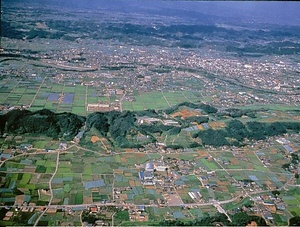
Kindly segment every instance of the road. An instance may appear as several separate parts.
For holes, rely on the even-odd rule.
[[[44,78],[38,89],[33,98],[30,104],[28,105],[31,107],[37,96],[40,91],[40,90],[44,83],[47,78],[48,77],[44,77]]]
[[[50,200],[48,205],[44,206],[20,206],[14,205],[9,207],[12,208],[16,208],[31,207],[33,208],[42,210],[38,218],[35,222],[34,226],[37,226],[39,221],[42,217],[47,211],[49,209],[66,209],[66,210],[74,208],[82,208],[82,210],[86,210],[90,207],[96,205],[100,207],[107,207],[109,206],[118,207],[122,208],[123,204],[115,203],[100,203],[102,202],[96,203],[85,204],[75,205],[51,205],[51,200]],[[221,201],[213,200],[212,200],[208,202],[200,203],[202,202],[192,203],[185,203],[181,204],[186,207],[200,207],[211,206],[211,205],[215,206],[218,211],[218,212],[223,213],[227,216],[229,221],[231,221],[230,217],[226,211],[221,207],[221,205],[233,202],[236,200],[240,199],[240,196],[237,196],[230,199]],[[264,191],[260,191],[248,193],[252,195],[271,192],[271,190],[266,190]],[[156,204],[147,204],[149,205],[144,205],[145,207],[152,208],[156,208],[160,207]],[[168,204],[168,207],[178,207],[178,204]],[[0,208],[7,208],[7,206],[0,206]],[[57,160],[59,159],[59,154],[57,155],[58,159]],[[53,176],[55,175],[54,173]]]
[[[54,197],[52,187],[52,182],[58,170],[59,165],[60,155],[66,153],[71,152],[67,150],[61,151],[60,149],[49,153],[53,154],[57,153],[55,169],[49,181],[50,198],[48,205],[44,206],[30,206],[30,207],[37,208],[43,210],[39,214],[38,218],[35,222],[34,226],[37,226],[40,220],[47,211],[52,208],[59,209],[65,209],[80,208],[80,207],[84,210],[93,205],[102,206],[109,206],[122,207],[122,204],[116,203],[94,203],[90,204],[70,205],[51,205]],[[222,205],[230,203],[240,199],[241,194],[237,196],[227,200],[220,201],[216,200],[212,200],[207,202],[184,203],[180,204],[186,207],[194,207],[215,206],[218,211],[225,214],[230,221],[230,217],[227,213],[222,207]],[[252,192],[248,192],[245,188],[242,187],[243,192],[243,198],[252,198],[255,194],[268,193],[272,190],[266,190],[262,191],[262,190]],[[31,151],[36,151],[32,153],[23,153],[16,156],[12,157],[13,158],[31,155],[48,154],[42,150],[38,149],[31,149]],[[80,149],[96,153],[100,156],[111,156],[113,155],[103,154],[99,153],[99,152],[84,148],[75,143],[67,148],[69,149],[75,147],[78,149]],[[225,168],[217,161],[216,161],[221,168],[214,171],[225,171],[230,177],[230,172],[235,171],[247,171],[247,169],[231,169],[229,170]],[[285,187],[290,185],[294,180],[294,175],[291,174],[290,177],[282,187],[281,189],[285,189]],[[148,204],[150,205],[145,205],[145,207],[160,207],[156,204]],[[168,207],[178,207],[178,204],[169,204]],[[265,171],[249,169],[249,171],[265,172]],[[8,159],[0,163],[0,167],[9,159]],[[114,184],[112,190],[112,195],[114,195]],[[20,208],[25,207],[29,206],[17,206]],[[5,206],[0,206],[1,208],[5,208]],[[198,153],[196,152],[187,152],[190,153]],[[139,152],[132,152],[135,153],[141,153]],[[9,171],[2,171],[5,172],[11,172]],[[16,205],[11,207],[17,207]],[[234,178],[232,179],[237,182]],[[116,155],[120,153],[115,153]],[[286,175],[288,174],[280,173]]]
[[[79,208],[81,207],[87,209],[88,207],[98,205],[96,206],[103,207],[107,206],[122,207],[123,205],[124,204],[116,203],[105,203],[99,202],[97,203],[82,204],[74,205],[49,205],[41,206],[37,205],[33,206],[20,206],[14,205],[9,207],[15,208],[30,207],[31,207],[39,209],[49,209],[53,208],[60,209],[66,209]],[[214,200],[207,202],[187,203],[183,203],[182,205],[186,207],[190,207],[195,206],[199,207],[206,206],[210,206],[216,204],[214,203],[218,203],[218,205],[221,205],[233,202],[236,200],[240,199],[240,196],[237,196],[230,199],[221,201]],[[265,190],[263,191],[252,192],[248,194],[252,195],[264,193],[271,192],[271,190]],[[145,207],[160,207],[156,204],[146,204]],[[178,207],[178,204],[168,204],[169,207]],[[5,208],[6,206],[1,205],[0,208]],[[136,204],[131,204],[134,205]]]
[[[47,207],[46,205],[46,209],[43,210],[43,211],[37,219],[34,225],[35,226],[37,226],[41,218],[49,208],[51,205],[53,198],[52,181],[56,174],[58,169],[59,163],[60,151],[57,152],[56,165],[55,170],[51,177],[49,181],[49,188],[51,196]]]
[[[120,112],[123,112],[123,107],[122,102],[124,99],[126,95],[126,91],[125,91],[119,102]]]
[[[163,92],[162,90],[161,93],[166,102],[169,106],[170,108],[171,106],[171,105],[168,101]]]
[[[223,209],[218,201],[214,200],[212,201],[214,206],[215,206],[219,213],[221,213],[225,214],[230,222],[232,222],[231,218],[230,217],[227,212]]]

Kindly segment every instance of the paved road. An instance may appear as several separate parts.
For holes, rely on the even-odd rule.
[[[37,219],[34,225],[34,227],[35,225],[36,227],[39,222],[39,221],[41,218],[49,208],[49,205],[50,207],[53,199],[53,198],[52,181],[56,174],[58,169],[59,163],[60,151],[58,151],[57,154],[56,165],[55,170],[51,177],[49,181],[49,188],[51,196],[47,207],[44,210]]]

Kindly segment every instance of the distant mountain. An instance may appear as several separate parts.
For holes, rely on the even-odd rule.
[[[282,4],[275,2],[268,3],[264,2],[187,2],[151,1],[98,1],[94,0],[78,1],[72,1],[71,7],[66,1],[52,0],[45,2],[40,0],[18,1],[3,1],[3,8],[2,37],[31,40],[36,38],[63,39],[73,42],[79,38],[83,39],[110,40],[130,45],[171,47],[192,48],[201,48],[208,45],[214,49],[240,55],[249,54],[272,54],[283,55],[300,53],[299,39],[300,35],[300,16],[295,14],[300,5],[295,3]],[[43,25],[37,27],[37,22]],[[274,8],[274,12],[268,12]],[[268,21],[269,17],[274,19]],[[20,16],[15,18],[15,14]]]

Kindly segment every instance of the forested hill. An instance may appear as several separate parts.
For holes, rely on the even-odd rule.
[[[252,141],[266,139],[271,136],[276,136],[288,133],[296,133],[300,132],[300,123],[294,120],[276,121],[266,122],[256,116],[258,112],[267,111],[262,109],[258,110],[226,109],[221,111],[209,105],[201,103],[189,103],[185,102],[168,109],[159,111],[151,110],[138,111],[134,112],[127,111],[119,112],[115,111],[107,112],[96,112],[85,117],[70,113],[55,113],[49,110],[45,109],[33,112],[26,110],[14,110],[0,116],[0,126],[1,134],[19,134],[30,133],[44,135],[57,139],[72,140],[80,131],[84,132],[84,137],[92,130],[109,141],[113,147],[134,148],[140,148],[150,143],[161,142],[163,138],[181,137],[185,139],[185,143],[178,142],[165,144],[166,146],[174,149],[199,147],[208,145],[218,147],[226,145],[229,146],[243,146],[248,144]],[[193,115],[183,116],[179,114],[187,112],[195,114]],[[221,127],[210,127],[210,125],[221,125]]]
[[[43,109],[35,112],[33,112],[26,110],[13,110],[4,115],[0,115],[0,127],[1,133],[10,133],[17,134],[32,133],[45,135],[56,139],[64,137],[65,139],[69,140],[73,139],[75,135],[79,132],[79,129],[83,126],[86,119],[83,117],[70,113],[61,113],[57,114],[47,109]]]

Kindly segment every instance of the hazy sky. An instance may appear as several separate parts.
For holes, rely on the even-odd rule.
[[[72,9],[100,10],[104,10],[113,12],[116,11],[128,13],[137,12],[141,12],[149,14],[155,14],[171,16],[186,17],[190,16],[192,18],[197,19],[198,13],[200,19],[201,15],[211,16],[213,20],[223,18],[227,20],[258,23],[267,23],[296,25],[300,25],[300,2],[279,2],[243,1],[168,1],[146,0],[74,0],[70,1],[62,0],[2,0],[3,4],[8,3],[17,2],[28,5],[35,4],[45,5],[49,4]]]

